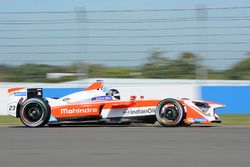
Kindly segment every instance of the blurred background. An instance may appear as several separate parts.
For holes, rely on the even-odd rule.
[[[250,1],[240,0],[190,0],[186,1],[180,0],[171,1],[167,0],[85,0],[1,0],[0,5],[0,106],[5,107],[8,102],[7,89],[13,87],[41,87],[54,96],[66,91],[62,89],[49,89],[53,88],[70,88],[74,87],[83,88],[92,83],[97,79],[103,79],[108,87],[113,87],[119,89],[123,99],[127,99],[132,95],[143,95],[147,98],[153,98],[162,99],[168,97],[178,98],[183,97],[194,99],[201,99],[216,102],[227,105],[226,109],[222,109],[218,113],[233,114],[250,114],[248,103],[250,96]],[[6,110],[0,110],[0,114],[6,114]]]
[[[0,1],[0,82],[60,82],[91,78],[147,78],[170,79],[193,79],[204,80],[208,79],[219,80],[248,80],[250,76],[250,54],[249,50],[250,38],[250,2],[234,0],[227,1],[223,0],[218,1],[192,0],[186,1],[146,0],[134,1],[110,0],[106,1],[96,0],[73,1],[61,0],[26,0],[22,1],[14,0]]]

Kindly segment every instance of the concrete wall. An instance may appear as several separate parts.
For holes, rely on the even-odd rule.
[[[206,100],[213,101],[226,105],[226,108],[219,109],[217,113],[224,114],[250,114],[250,109],[249,105],[250,99],[250,86],[203,86],[201,87],[202,99]]]

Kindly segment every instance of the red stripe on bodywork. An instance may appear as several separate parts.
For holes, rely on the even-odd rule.
[[[138,108],[141,107],[146,107],[157,106],[159,104],[160,100],[138,100],[134,101],[113,101],[110,103],[105,103],[104,107],[102,108],[104,109],[119,108],[117,109],[121,108],[125,108],[136,107]]]
[[[10,93],[24,89],[25,88],[17,87],[16,88],[12,88],[8,89],[8,93]]]

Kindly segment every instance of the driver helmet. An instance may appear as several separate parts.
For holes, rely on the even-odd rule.
[[[120,94],[118,90],[114,89],[110,89],[107,93],[107,95],[114,97],[116,100],[120,100]]]

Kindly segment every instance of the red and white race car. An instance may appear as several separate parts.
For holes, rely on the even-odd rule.
[[[197,123],[202,124],[209,124],[213,122],[221,122],[219,116],[215,113],[215,109],[218,108],[224,107],[224,105],[211,102],[196,100],[167,98],[162,100],[149,99],[144,99],[144,96],[137,97],[133,96],[127,100],[121,100],[120,97],[119,91],[115,89],[103,89],[103,81],[97,81],[85,89],[77,92],[66,95],[57,99],[53,98],[43,97],[43,88],[12,88],[8,90],[10,98],[8,105],[8,114],[20,118],[24,125],[31,127],[40,127],[47,124],[50,126],[56,126],[68,123],[88,123],[92,122],[107,124],[113,123],[118,124],[138,122],[147,123],[154,123],[157,121],[164,126],[184,126]]]

